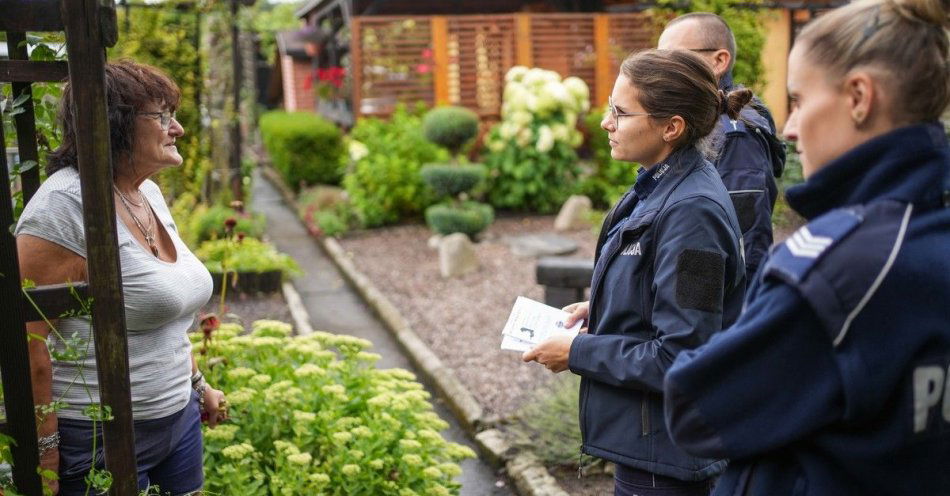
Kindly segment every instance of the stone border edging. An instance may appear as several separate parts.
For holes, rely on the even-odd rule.
[[[284,281],[282,284],[282,290],[285,301],[289,308],[297,335],[302,336],[312,334],[314,331],[310,323],[310,319],[309,314],[305,307],[299,294],[290,282]]]
[[[357,291],[369,307],[374,311],[428,382],[434,385],[438,393],[457,417],[464,428],[473,437],[478,448],[494,467],[504,466],[521,496],[569,496],[534,455],[527,453],[516,454],[501,431],[491,427],[495,419],[486,417],[482,408],[472,394],[415,333],[395,306],[354,265],[351,259],[336,239],[317,235],[307,226],[308,232]],[[298,210],[295,195],[272,167],[259,166],[263,176],[280,191],[284,201],[296,214]],[[284,284],[290,286],[292,293],[284,292],[288,305],[295,294],[299,304],[299,296],[290,283]],[[290,309],[296,323],[297,315]]]

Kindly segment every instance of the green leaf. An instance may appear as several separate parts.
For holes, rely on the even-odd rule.
[[[22,105],[30,99],[30,94],[25,92],[15,98],[12,104],[14,108],[18,107]]]
[[[18,169],[20,173],[22,173],[30,170],[38,165],[37,161],[32,160],[28,160],[20,163]]]

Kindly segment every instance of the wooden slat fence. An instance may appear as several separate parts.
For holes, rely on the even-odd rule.
[[[505,73],[516,64],[553,70],[565,77],[576,76],[584,80],[590,88],[592,106],[605,104],[623,58],[633,50],[653,46],[660,27],[647,12],[618,14],[528,14],[437,16],[372,16],[354,17],[352,21],[352,72],[354,80],[353,107],[358,115],[388,115],[397,103],[453,104],[470,108],[487,120],[497,119],[500,112]]]

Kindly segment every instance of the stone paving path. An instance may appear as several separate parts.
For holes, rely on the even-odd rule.
[[[269,239],[281,251],[290,255],[299,263],[305,274],[292,281],[310,316],[312,329],[354,335],[374,342],[373,351],[382,354],[382,359],[377,363],[380,368],[404,368],[418,374],[394,339],[346,281],[308,233],[293,211],[284,204],[279,192],[258,173],[253,182],[252,209],[267,216],[266,232]],[[497,476],[492,468],[480,459],[465,461],[461,464],[463,471],[458,480],[462,483],[461,496],[509,496],[513,494],[506,478]],[[443,434],[448,440],[476,448],[450,411],[438,400],[430,386],[425,385],[433,396],[434,409],[450,426]],[[504,482],[504,487],[496,487],[499,480]]]

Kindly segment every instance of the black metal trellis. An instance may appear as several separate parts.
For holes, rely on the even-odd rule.
[[[117,35],[114,0],[0,0],[0,31],[6,31],[11,60],[0,61],[0,81],[13,82],[15,94],[29,92],[31,82],[61,82],[68,78],[74,91],[77,150],[80,174],[87,253],[88,283],[75,288],[93,299],[93,323],[101,403],[111,408],[113,419],[103,423],[106,468],[113,474],[112,496],[137,495],[136,464],[132,423],[125,321],[116,231],[116,220],[112,190],[112,170],[104,82],[105,48],[115,44]],[[13,216],[10,184],[5,155],[0,154],[0,296],[4,309],[0,316],[0,358],[7,423],[2,426],[4,432],[13,438],[14,481],[20,491],[30,496],[42,494],[41,482],[36,470],[38,464],[37,437],[25,324],[40,319],[22,292],[15,239],[12,234]],[[65,31],[69,62],[29,62],[23,41],[27,32]],[[68,310],[77,310],[78,304],[67,285],[35,288],[26,292],[46,316],[55,317]],[[25,160],[35,160],[37,155],[35,126],[32,104],[28,103],[24,112],[15,117],[20,155]],[[33,167],[21,176],[25,200],[29,199],[39,186],[39,167]],[[4,135],[0,127],[0,143]]]

